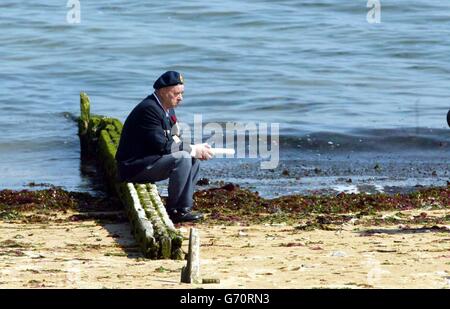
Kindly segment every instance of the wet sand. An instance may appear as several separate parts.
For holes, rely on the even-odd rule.
[[[449,151],[439,153],[427,152],[420,152],[404,153],[400,152],[384,153],[362,153],[340,152],[300,153],[296,150],[285,150],[276,169],[261,169],[260,165],[263,160],[237,159],[218,159],[202,162],[200,176],[209,179],[210,185],[199,186],[199,190],[220,186],[227,182],[232,182],[250,190],[259,192],[262,197],[269,198],[296,194],[313,195],[321,194],[335,195],[341,192],[350,193],[367,193],[371,194],[382,193],[394,194],[399,193],[410,193],[424,187],[445,186],[450,179],[450,172],[448,168],[450,164]],[[167,195],[167,182],[158,185],[163,195]]]

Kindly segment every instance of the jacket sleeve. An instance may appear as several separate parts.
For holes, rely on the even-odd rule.
[[[157,112],[151,109],[148,109],[143,112],[142,118],[139,129],[142,133],[143,140],[140,142],[145,143],[147,149],[149,149],[151,153],[156,153],[160,155],[164,155],[184,150],[190,152],[192,151],[190,145],[186,145],[182,142],[176,143],[173,139],[170,132],[166,133],[163,127],[162,120],[160,116]]]

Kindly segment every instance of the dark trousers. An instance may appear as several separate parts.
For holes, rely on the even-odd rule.
[[[198,159],[193,159],[187,151],[180,151],[171,154],[165,155],[149,166],[148,166],[136,176],[131,179],[130,182],[137,183],[153,183],[169,178],[168,193],[168,199],[166,209],[169,211],[182,208],[192,209],[193,205],[193,198],[194,188],[198,175],[200,163]]]

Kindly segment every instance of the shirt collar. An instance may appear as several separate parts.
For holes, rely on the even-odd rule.
[[[166,115],[166,117],[169,117],[169,112],[165,110],[160,101],[155,91],[153,94],[156,99],[157,102],[160,107],[162,108]]]

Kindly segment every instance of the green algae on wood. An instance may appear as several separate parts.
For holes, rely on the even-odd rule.
[[[146,216],[155,228],[155,235],[159,242],[159,255],[163,258],[171,258],[171,240],[167,230],[158,213],[154,207],[147,190],[145,185],[140,184],[135,186],[137,193]]]
[[[81,144],[82,156],[84,156],[88,151],[88,140],[87,135],[89,123],[90,113],[90,102],[88,96],[84,93],[80,93],[80,116],[78,122],[79,128],[80,146]]]

